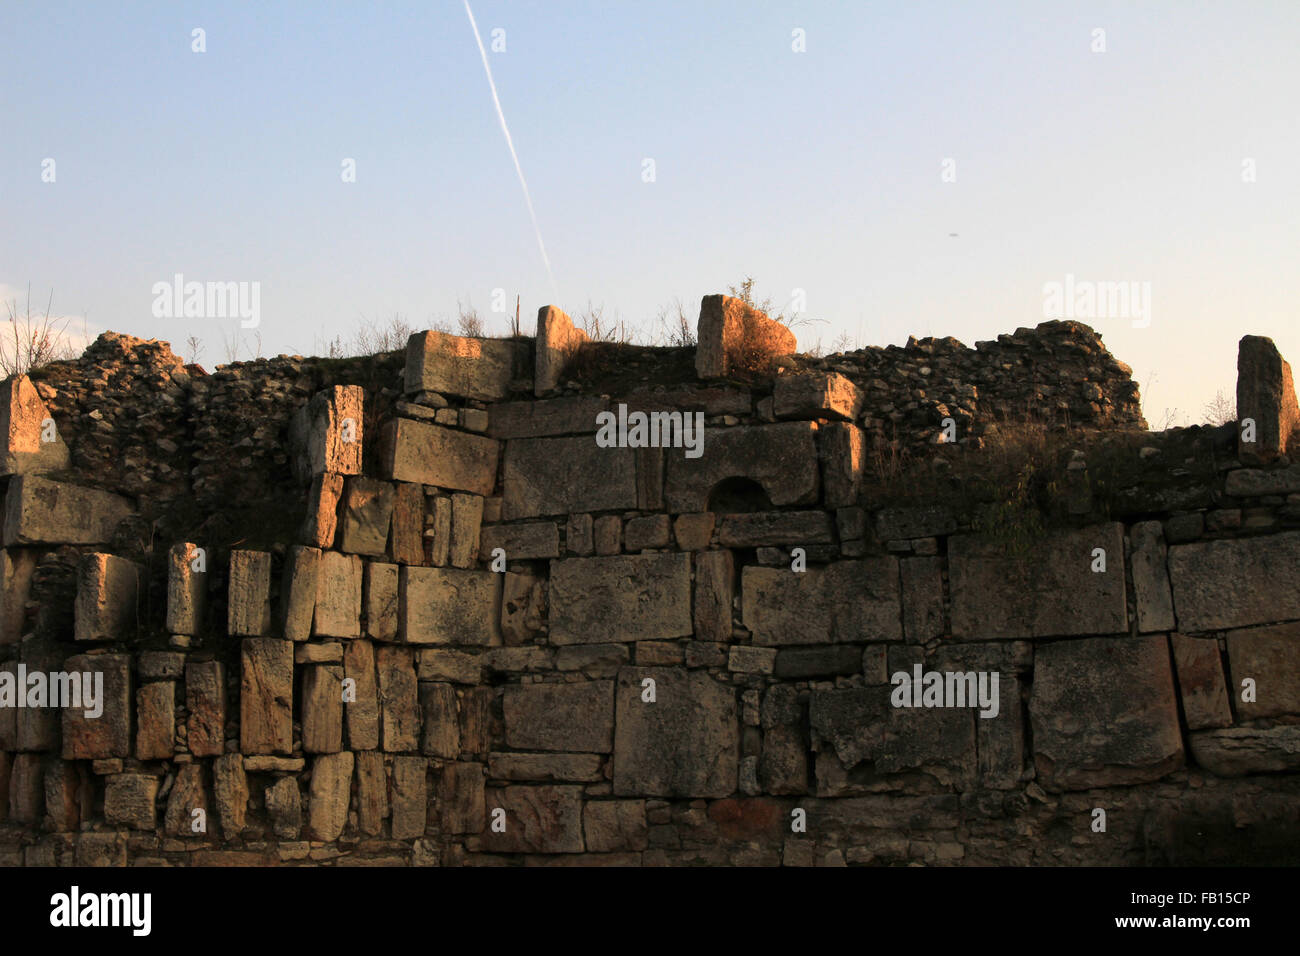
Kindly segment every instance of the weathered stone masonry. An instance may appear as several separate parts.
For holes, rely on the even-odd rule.
[[[1236,447],[1235,432],[1203,432],[1192,447],[1215,459],[1212,481],[1195,483],[1161,436],[1149,436],[1144,478],[1109,516],[1077,507],[1074,527],[1054,529],[1021,555],[973,532],[972,516],[944,500],[900,509],[864,495],[868,450],[896,438],[924,451],[948,417],[970,443],[1026,405],[1049,409],[1065,428],[1144,428],[1128,372],[1083,325],[1053,322],[968,349],[949,338],[822,359],[778,355],[790,341],[734,300],[706,298],[696,382],[597,394],[565,381],[564,365],[584,339],[556,307],[539,315],[540,343],[417,333],[402,354],[341,362],[283,357],[206,372],[178,361],[165,344],[106,334],[82,358],[0,386],[7,441],[0,589],[0,672],[79,670],[103,674],[103,716],[71,709],[0,707],[0,861],[12,865],[1022,864],[1294,861],[1300,849],[1300,473],[1285,455],[1295,417],[1289,370],[1265,340],[1244,341],[1239,401],[1264,423],[1265,446]],[[597,414],[617,408],[704,414],[704,455],[688,459],[681,448],[597,447]],[[1000,709],[891,707],[892,674],[924,670],[998,672]],[[729,377],[763,348],[779,356],[775,380]]]

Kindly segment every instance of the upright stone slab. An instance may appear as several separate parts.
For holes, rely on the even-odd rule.
[[[612,749],[614,712],[613,701],[614,685],[612,681],[592,681],[580,683],[552,683],[509,685],[504,691],[503,704],[507,744],[511,749],[606,753]]]
[[[617,795],[695,798],[727,797],[737,790],[740,732],[735,692],[729,685],[719,684],[703,671],[674,668],[621,668],[617,679],[613,789]],[[643,700],[649,688],[644,681],[653,680],[654,703]]]
[[[423,538],[424,526],[425,497],[421,485],[399,481],[395,486],[392,527],[391,556],[397,564],[425,565]]]
[[[389,814],[388,783],[383,754],[376,751],[355,753],[357,784],[358,816],[358,827],[365,836],[379,836],[382,831],[382,822]]]
[[[339,508],[344,486],[344,475],[328,472],[314,476],[308,495],[308,506],[306,516],[299,536],[302,544],[319,549],[332,548],[336,533]]]
[[[343,706],[342,697],[343,667],[322,664],[302,667],[302,748],[305,753],[334,753],[342,750],[343,738]]]
[[[170,681],[161,681],[142,685],[136,692],[136,734],[135,755],[138,760],[168,760],[172,758],[175,746],[175,684]]]
[[[83,555],[78,567],[77,594],[75,609],[75,640],[83,641],[127,640],[134,637],[137,624],[137,609],[141,569],[134,562],[110,554],[91,553]]]
[[[399,618],[399,565],[371,561],[365,565],[365,615],[367,636],[377,640],[390,641],[397,639]]]
[[[353,682],[350,686],[353,698],[345,701],[345,712],[348,749],[355,751],[377,750],[380,744],[379,723],[379,702],[373,645],[367,640],[348,641],[344,647],[344,678]]]
[[[1166,564],[1167,554],[1162,523],[1158,521],[1146,521],[1133,525],[1130,535],[1132,554],[1131,558],[1139,631],[1143,633],[1172,631],[1176,626]]]
[[[111,543],[118,524],[133,513],[133,507],[127,499],[111,493],[32,475],[20,475],[12,480],[6,493],[3,529],[5,548],[17,544],[62,544],[101,545]]]
[[[1182,766],[1184,755],[1167,640],[1164,636],[1126,637],[1060,641],[1042,645],[1036,650],[1033,686],[1029,705],[1038,782],[1046,789],[1056,791],[1139,784],[1158,780]]]
[[[842,561],[796,573],[787,567],[769,568],[749,565],[742,573],[742,620],[751,633],[755,644],[768,646],[902,640],[898,559],[885,556],[854,561]]]
[[[172,634],[193,636],[200,633],[206,607],[207,583],[207,553],[190,541],[174,545],[168,552],[167,605],[166,628]]]
[[[528,388],[526,383],[530,373],[532,343],[525,340],[488,339],[458,336],[431,330],[414,333],[406,345],[405,390],[407,394],[426,391],[489,402],[500,401],[508,397],[515,382]]]
[[[39,553],[31,549],[15,548],[0,550],[0,645],[17,643],[23,635],[26,616],[26,605]]]
[[[716,294],[703,297],[697,326],[696,371],[699,378],[705,379],[726,377],[733,369],[756,371],[764,369],[777,357],[794,353],[797,347],[795,336],[788,328],[736,298],[726,295]]]
[[[1123,526],[1115,522],[1072,531],[1053,533],[1022,554],[1011,553],[994,542],[972,535],[958,535],[948,539],[953,637],[960,640],[980,640],[1124,633],[1128,631],[1124,558]],[[1103,556],[1104,551],[1105,571],[1095,570]]]
[[[315,547],[293,546],[287,551],[281,590],[281,600],[283,608],[283,630],[285,639],[296,642],[307,641],[311,635],[319,577],[321,551]]]
[[[365,389],[356,385],[337,385],[319,392],[295,416],[291,424],[291,443],[296,450],[295,460],[299,476],[304,482],[324,473],[353,475],[361,473],[363,440]]]
[[[427,775],[428,760],[421,756],[399,756],[394,758],[392,771],[391,834],[394,840],[414,839],[424,835],[428,808]]]
[[[399,638],[409,644],[442,644],[483,646],[500,643],[499,613],[502,576],[493,572],[438,568],[403,567],[399,573]]]
[[[242,757],[236,753],[226,753],[213,760],[213,787],[215,807],[222,837],[229,841],[237,838],[245,826],[249,794],[247,778],[243,765]]]
[[[320,558],[312,633],[317,636],[352,638],[361,636],[360,623],[362,606],[363,562],[360,557],[331,551],[322,553]]]
[[[379,646],[376,651],[376,663],[381,714],[382,749],[388,752],[419,752],[420,715],[418,696],[418,684],[411,649],[389,646]]]
[[[1189,731],[1231,726],[1233,720],[1217,638],[1195,638],[1172,633],[1171,640],[1183,710]]]
[[[242,641],[241,657],[242,661],[240,747],[243,754],[292,754],[293,646],[291,642],[275,638],[248,638]]]
[[[666,639],[691,635],[692,628],[689,554],[664,553],[656,554],[564,559],[551,562],[550,612],[551,642],[558,645]]]
[[[1265,537],[1214,540],[1170,547],[1168,564],[1179,631],[1191,633],[1252,626],[1300,618],[1300,589],[1290,584],[1300,572],[1300,532],[1286,532]]]
[[[452,684],[422,680],[419,684],[419,695],[422,714],[422,730],[421,751],[427,755],[447,759],[455,759],[460,754],[460,743],[457,701],[455,690]]]
[[[557,388],[566,363],[588,337],[584,331],[575,328],[569,316],[556,306],[546,306],[539,309],[537,323],[534,386],[536,395],[540,397]]]
[[[64,470],[69,466],[70,454],[46,405],[28,375],[16,375],[0,383],[0,434],[5,440],[3,459],[0,463],[0,476],[46,473]]]
[[[381,440],[383,476],[399,481],[413,482],[489,496],[495,487],[499,449],[499,442],[489,438],[410,419],[398,418],[385,425]]]
[[[591,436],[554,438],[517,439],[507,442],[504,456],[502,518],[510,521],[544,516],[637,508],[636,449],[616,447],[601,448]]]
[[[62,708],[63,756],[65,760],[86,760],[130,757],[132,738],[131,706],[133,698],[131,682],[130,657],[125,654],[74,655],[64,662],[62,670],[84,687],[85,675],[89,675],[93,685],[102,680],[102,692],[93,709],[88,709],[88,702],[83,696],[79,705]]]
[[[688,458],[676,452],[667,456],[664,498],[672,514],[711,511],[711,498],[718,494],[749,496],[745,506],[726,508],[730,511],[759,510],[760,502],[754,500],[753,486],[757,485],[764,504],[779,507],[816,504],[820,488],[815,424],[808,422],[784,422],[779,424],[705,429],[702,455],[698,458]]]
[[[449,562],[453,567],[465,569],[472,568],[477,562],[483,513],[483,498],[475,495],[455,494],[451,496],[452,502],[452,522],[449,555]]]
[[[315,839],[329,843],[338,839],[347,823],[354,758],[353,753],[344,752],[319,755],[313,760],[309,800],[309,826]]]
[[[1271,339],[1247,334],[1239,342],[1236,402],[1238,425],[1238,449],[1240,460],[1249,463],[1266,463],[1287,452],[1292,436],[1300,422],[1300,415],[1290,366],[1281,356]],[[1247,419],[1254,424],[1254,441],[1245,441]]]
[[[228,605],[228,633],[234,636],[258,637],[269,634],[271,630],[270,588],[272,561],[270,552],[235,550],[230,553]]]
[[[452,834],[479,833],[484,829],[487,817],[485,802],[484,769],[480,763],[454,762],[446,764],[443,768],[439,786],[438,801],[442,832]]]
[[[185,668],[186,707],[188,712],[187,743],[190,753],[198,757],[216,756],[225,752],[224,730],[227,710],[225,665],[218,661],[190,661]]]
[[[866,463],[866,440],[862,430],[850,422],[830,422],[820,430],[818,436],[819,452],[822,464],[825,507],[838,508],[853,506],[857,504]]]

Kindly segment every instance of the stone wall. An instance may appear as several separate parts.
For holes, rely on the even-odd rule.
[[[1023,402],[1069,433],[1144,428],[1129,375],[1086,326],[1054,322],[969,349],[949,339],[820,359],[769,354],[770,376],[738,380],[730,370],[754,367],[754,342],[786,343],[760,316],[706,299],[707,356],[697,382],[594,393],[566,380],[563,363],[585,345],[559,309],[546,308],[547,344],[417,333],[405,353],[343,362],[285,357],[205,372],[179,363],[165,344],[106,334],[82,358],[3,385],[0,410],[9,417],[0,595],[0,695],[23,674],[101,675],[102,714],[79,707],[0,707],[0,860],[8,864],[267,865],[1093,864],[1281,862],[1300,850],[1300,587],[1300,473],[1284,452],[1252,457],[1234,426],[1138,437],[1130,483],[1098,502],[1074,493],[1069,518],[1018,551],[986,533],[958,499],[900,506],[874,499],[867,453],[881,439],[974,452]],[[668,425],[697,425],[673,448],[637,440]],[[913,697],[900,678],[923,675]]]

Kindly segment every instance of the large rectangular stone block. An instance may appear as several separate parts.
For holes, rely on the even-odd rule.
[[[405,393],[428,391],[488,402],[499,401],[511,395],[512,382],[530,389],[532,374],[532,343],[526,340],[490,339],[458,336],[432,330],[413,333],[407,345],[405,375]]]
[[[1183,765],[1184,755],[1167,640],[1164,636],[1095,638],[1054,642],[1037,648],[1029,709],[1038,782],[1046,789],[1056,791],[1139,784],[1160,779]]]
[[[420,565],[425,564],[424,549],[424,527],[425,497],[421,485],[399,481],[395,484],[394,503],[392,518],[391,554],[395,563]]]
[[[399,636],[402,641],[413,644],[443,644],[484,646],[500,643],[500,609],[501,575],[488,571],[435,568],[402,567],[399,573]]]
[[[91,717],[82,699],[82,706],[62,708],[63,758],[69,760],[84,760],[131,757],[132,734],[131,707],[133,698],[131,681],[130,656],[125,654],[98,654],[70,656],[61,668],[80,684],[84,681],[83,675],[92,675],[91,680],[97,683],[99,679],[96,675],[102,674],[102,701],[97,702],[103,713]]]
[[[465,432],[400,417],[385,426],[381,443],[383,476],[400,481],[414,482],[483,495],[490,495],[495,487],[500,443],[494,440]]]
[[[0,383],[0,437],[4,440],[3,455],[0,459],[0,475],[47,473],[67,469],[69,462],[69,449],[59,434],[57,426],[39,392],[27,375],[15,375]]]
[[[949,540],[949,562],[952,597],[952,628],[954,639],[975,640],[1124,633],[1128,631],[1124,559],[1123,526],[1115,522],[1077,530],[1053,533],[1022,554],[1009,553],[996,544],[974,535],[957,535]],[[1102,558],[1097,549],[1104,551],[1104,571],[1095,570]]]
[[[852,381],[835,372],[809,372],[802,374],[782,374],[775,380],[773,394],[773,412],[777,418],[838,419],[849,422],[856,421],[862,405],[862,396]]]
[[[454,687],[448,683],[428,681],[419,681],[419,694],[422,713],[422,732],[421,751],[428,755],[445,759],[454,759],[460,754],[460,740],[457,701]]]
[[[350,801],[351,781],[354,765],[354,754],[346,752],[319,755],[313,760],[309,801],[309,825],[315,839],[331,843],[340,836],[347,822]]]
[[[732,631],[733,601],[735,586],[734,558],[731,551],[702,551],[694,557],[696,578],[693,613],[694,635],[697,640],[722,643],[730,640]]]
[[[856,506],[866,465],[866,441],[864,431],[849,422],[831,422],[821,428],[818,435],[819,452],[822,462],[824,494],[824,501],[827,508]]]
[[[486,821],[484,768],[480,763],[454,762],[444,766],[440,780],[438,800],[443,832],[453,834],[478,833],[483,829]]]
[[[300,480],[305,482],[324,473],[352,475],[361,473],[362,461],[365,390],[357,385],[337,385],[319,392],[293,416],[290,428],[290,443],[294,453],[295,468]]]
[[[735,692],[731,686],[720,684],[701,671],[672,668],[621,668],[617,679],[613,789],[617,795],[707,798],[729,796],[736,790],[738,779],[740,731]],[[643,700],[646,678],[654,681],[655,702]]]
[[[382,641],[394,641],[398,635],[399,613],[399,565],[371,561],[365,565],[365,608],[366,632],[369,637]]]
[[[4,545],[45,543],[98,545],[111,543],[118,524],[134,512],[129,499],[107,492],[32,475],[20,475],[10,483],[5,500]]]
[[[809,511],[762,512],[729,514],[722,517],[719,528],[719,542],[725,547],[745,548],[774,545],[789,546],[801,546],[830,543],[834,540],[831,517],[826,511]]]
[[[593,434],[598,430],[597,415],[609,409],[609,400],[591,396],[575,396],[548,400],[515,402],[494,405],[489,408],[489,435],[499,440],[543,437],[573,434]]]
[[[614,685],[612,681],[593,681],[581,683],[511,685],[506,687],[503,699],[507,745],[513,749],[605,753],[612,749],[614,712],[613,703]]]
[[[275,638],[246,638],[241,645],[242,676],[240,700],[241,710],[240,734],[241,752],[245,754],[292,754],[293,646],[291,642]]]
[[[312,547],[294,546],[289,548],[286,557],[281,590],[281,601],[283,609],[283,634],[288,641],[303,642],[310,638],[315,610],[321,558],[321,550]]]
[[[738,498],[747,503],[725,509],[730,511],[757,510],[760,504],[745,497],[754,493],[739,486],[737,479],[760,486],[767,503],[775,507],[816,504],[820,485],[815,423],[787,422],[769,425],[705,429],[702,456],[693,459],[677,454],[667,456],[665,499],[669,511],[675,513],[712,511],[710,499],[714,493]],[[729,479],[728,486],[717,487]]]
[[[387,552],[395,494],[393,483],[357,475],[346,478],[338,545],[339,551],[375,557],[385,557]]]
[[[598,447],[593,437],[518,439],[507,442],[504,456],[502,518],[508,520],[586,512],[637,508],[636,448]]]
[[[15,548],[0,550],[0,645],[17,643],[23,635],[26,616],[26,604],[39,553],[31,549]]]
[[[588,338],[585,332],[576,328],[567,314],[555,306],[546,306],[539,309],[537,323],[534,386],[536,396],[542,396],[559,387],[565,365],[576,351]]]
[[[1287,452],[1300,419],[1291,367],[1282,357],[1272,340],[1263,336],[1245,335],[1239,342],[1236,412],[1239,425],[1238,449],[1241,460],[1253,463],[1268,462]],[[1248,418],[1255,425],[1248,437],[1241,426]]]
[[[902,640],[898,559],[886,556],[853,561],[843,561],[797,573],[789,568],[746,567],[742,574],[742,619],[757,644],[768,646]]]
[[[504,550],[506,562],[540,558],[555,558],[559,556],[559,535],[557,523],[552,521],[541,521],[515,524],[485,526],[481,529],[478,560],[491,562],[495,548]]]
[[[1183,709],[1189,731],[1230,726],[1233,720],[1217,638],[1196,638],[1172,633],[1171,640]]]
[[[1300,531],[1241,539],[1224,539],[1169,547],[1169,570],[1178,627],[1181,632],[1201,632],[1300,619],[1300,590],[1292,583],[1300,572]]]
[[[175,745],[175,684],[169,680],[142,685],[136,692],[136,721],[137,725],[135,755],[138,760],[171,760]]]
[[[795,337],[789,328],[735,297],[717,294],[703,296],[697,325],[696,372],[701,379],[725,377],[734,372],[762,372],[779,356],[793,354],[797,347]]]
[[[137,624],[137,607],[141,570],[134,562],[110,554],[90,553],[82,556],[78,567],[77,594],[74,611],[75,639],[79,641],[127,640],[134,637]]]
[[[666,639],[692,634],[690,555],[664,553],[656,554],[564,559],[551,562],[550,613],[551,641],[556,645]]]
[[[302,748],[305,753],[334,753],[342,750],[343,738],[343,667],[320,664],[307,666],[302,669],[302,705],[301,710]]]
[[[427,781],[427,761],[425,757],[407,756],[394,757],[392,772],[391,833],[394,840],[414,839],[425,835],[428,802]]]
[[[415,752],[419,751],[420,715],[418,695],[418,683],[411,649],[389,646],[381,646],[376,649],[376,660],[381,718],[382,749],[388,752]]]
[[[1167,551],[1162,524],[1159,520],[1135,523],[1130,532],[1132,572],[1139,629],[1140,633],[1167,632],[1176,628],[1167,569]]]

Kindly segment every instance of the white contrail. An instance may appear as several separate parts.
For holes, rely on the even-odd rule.
[[[555,282],[527,185],[506,121],[499,99],[485,50],[475,21],[468,0],[464,0],[464,5],[472,27],[480,53],[489,84],[496,111],[522,187],[530,216],[555,299],[558,303],[559,297]]]

